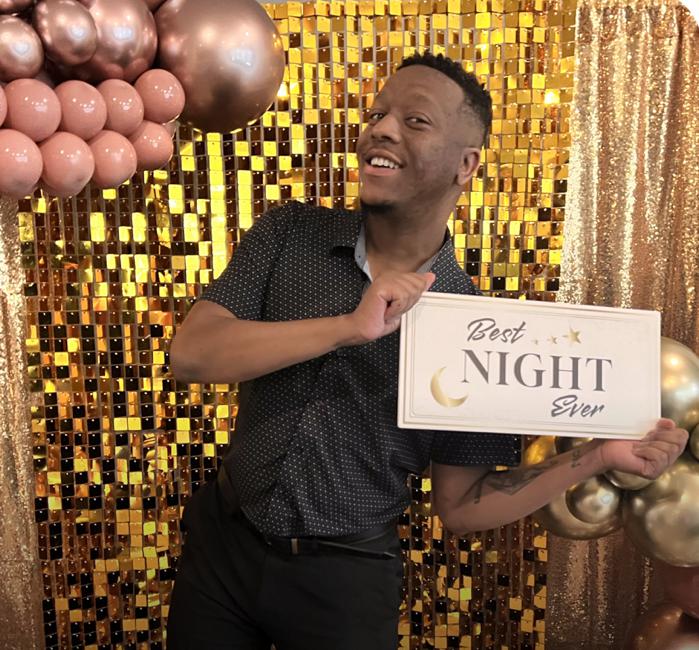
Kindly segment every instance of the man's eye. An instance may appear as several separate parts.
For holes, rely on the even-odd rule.
[[[371,122],[375,122],[380,120],[384,115],[384,113],[380,112],[373,112],[369,114],[369,121]]]
[[[416,116],[412,116],[407,118],[407,121],[413,124],[428,124],[428,122],[426,119]]]

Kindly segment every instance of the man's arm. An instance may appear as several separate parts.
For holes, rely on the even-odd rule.
[[[573,485],[609,470],[614,469],[654,479],[672,464],[683,451],[688,437],[687,431],[677,429],[671,420],[661,419],[655,428],[641,441],[612,440],[591,442],[535,465],[498,472],[491,472],[481,467],[461,467],[432,463],[432,481],[435,510],[449,530],[461,534],[471,531],[486,530],[510,523],[530,514],[545,505]]]
[[[281,322],[264,322],[239,319],[227,309],[212,302],[203,300],[195,304],[177,331],[170,348],[170,361],[173,374],[178,380],[189,383],[229,383],[249,380],[322,355],[340,347],[365,343],[389,334],[398,328],[401,315],[409,310],[434,281],[433,273],[385,273],[371,284],[355,311],[349,314],[333,317]]]

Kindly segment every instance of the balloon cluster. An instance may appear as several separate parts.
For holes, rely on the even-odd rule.
[[[0,0],[0,83],[0,182],[0,193],[19,199],[40,186],[50,194],[65,197],[78,193],[89,181],[101,188],[115,187],[137,172],[164,167],[173,155],[172,137],[178,117],[202,130],[229,131],[239,129],[259,118],[274,99],[283,76],[285,58],[279,34],[269,16],[254,0],[43,0]],[[160,44],[160,61],[153,67]]]
[[[603,536],[623,526],[627,534],[639,549],[655,561],[655,567],[665,586],[667,597],[687,614],[699,618],[699,359],[691,349],[669,338],[663,338],[661,344],[661,399],[662,415],[673,420],[691,433],[687,451],[655,481],[619,472],[609,472],[603,476],[597,476],[572,487],[533,515],[542,526],[554,534],[571,539],[591,539]],[[531,466],[575,445],[584,443],[587,439],[540,437],[525,450],[524,463]]]
[[[32,192],[37,183],[49,194],[65,198],[81,191],[90,180],[99,188],[115,187],[131,177],[137,170],[153,170],[165,166],[172,156],[174,147],[168,123],[177,118],[184,104],[184,93],[177,79],[166,70],[153,69],[140,76],[134,86],[123,80],[108,79],[96,87],[79,80],[64,81],[53,90],[47,83],[34,79],[15,79],[0,90],[0,136],[0,193],[19,198]]]

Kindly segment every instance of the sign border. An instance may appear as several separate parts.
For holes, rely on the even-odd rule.
[[[517,426],[504,421],[493,429],[493,421],[474,420],[464,423],[464,413],[444,416],[426,416],[415,413],[412,407],[411,387],[415,385],[414,356],[414,344],[415,324],[419,307],[451,307],[454,303],[477,302],[479,306],[492,302],[502,306],[503,302],[520,303],[524,302],[514,299],[431,292],[424,294],[415,306],[402,316],[400,331],[399,387],[398,394],[398,427],[413,429],[429,429],[465,432],[484,432],[531,435],[554,435],[568,437],[584,437],[626,439],[641,439],[647,431],[633,432],[617,426],[573,422],[562,428],[558,422],[523,420]],[[543,311],[563,311],[567,314],[594,314],[599,317],[619,321],[629,317],[646,319],[650,328],[654,330],[652,339],[656,348],[648,352],[653,356],[654,365],[651,369],[652,376],[647,399],[659,419],[661,411],[660,396],[660,313],[656,311],[536,301],[525,301],[528,306]],[[651,429],[656,421],[652,421],[648,425]]]

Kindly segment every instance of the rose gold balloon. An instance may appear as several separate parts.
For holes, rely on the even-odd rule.
[[[94,87],[84,82],[76,80],[72,80],[60,84],[55,91],[61,104],[62,112],[62,118],[58,129],[72,133],[86,141],[98,134],[105,126],[107,115],[106,103],[101,93]]]
[[[123,80],[111,79],[99,84],[98,89],[105,100],[107,108],[107,119],[105,128],[128,136],[132,134],[142,122],[144,117],[144,108],[142,99],[133,86]]]
[[[87,62],[95,54],[97,47],[97,30],[93,19],[88,10],[81,4],[75,0],[44,0],[35,7],[32,19],[33,24],[43,43],[47,57],[63,65],[72,66]]]
[[[91,150],[87,143],[75,135],[65,132],[57,132],[41,144],[40,149],[43,160],[42,181],[58,196],[63,198],[74,195],[83,189],[92,177],[95,167],[95,161]]]
[[[0,88],[0,127],[5,120],[7,113],[7,102],[5,93],[3,88]]]
[[[156,13],[156,20],[160,36],[159,53],[161,66],[173,73],[183,86],[187,98],[182,119],[197,128],[207,131],[232,131],[242,128],[258,119],[274,100],[283,76],[285,59],[282,42],[274,24],[265,11],[255,0],[167,0]]]
[[[19,79],[9,83],[5,88],[8,106],[8,112],[5,126],[22,132],[37,142],[44,140],[56,131],[61,119],[61,109],[59,100],[54,90],[45,84],[35,79]]]
[[[153,12],[154,12],[163,4],[164,0],[145,0],[146,4],[152,13]]]
[[[43,48],[39,37],[32,27],[20,19],[14,16],[0,16],[0,81],[9,81],[22,78],[31,78],[38,74],[42,67],[44,60]]]
[[[655,573],[659,576],[665,592],[665,596],[673,603],[682,609],[684,613],[699,619],[699,567],[675,567],[659,561],[654,561]]]
[[[171,137],[162,125],[149,121],[144,121],[130,138],[136,152],[138,160],[138,170],[156,170],[166,165],[172,157],[174,150],[174,145]]]
[[[0,0],[0,14],[18,13],[31,6],[34,0]]]
[[[642,615],[633,623],[624,645],[624,650],[699,650],[699,621],[684,615],[681,609],[669,603],[663,603],[654,607]]]
[[[133,176],[137,169],[137,157],[133,146],[127,138],[120,134],[113,131],[104,130],[88,142],[95,160],[95,169],[92,181],[98,188],[111,188],[116,187]]]
[[[30,138],[16,130],[8,129],[0,129],[0,178],[0,194],[4,194],[14,198],[21,198],[31,193],[39,179],[42,169],[42,158],[38,147]]]
[[[93,57],[86,63],[74,68],[75,75],[82,80],[97,82],[112,78],[123,79],[132,82],[150,67],[155,57],[158,40],[154,18],[143,0],[84,0],[83,4],[87,6],[96,26],[97,32],[97,49]]]
[[[135,87],[143,100],[145,112],[145,119],[159,123],[169,122],[177,118],[181,113],[185,104],[185,96],[183,88],[175,76],[166,70],[158,69],[152,69],[141,75],[135,83]]]

